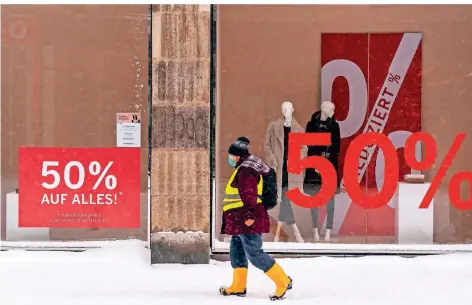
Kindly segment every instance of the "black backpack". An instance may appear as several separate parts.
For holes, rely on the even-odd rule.
[[[275,170],[271,168],[269,174],[267,175],[262,175],[263,181],[263,189],[262,194],[259,199],[261,199],[265,209],[268,210],[273,209],[277,204],[278,200],[277,187],[277,183],[276,174]]]

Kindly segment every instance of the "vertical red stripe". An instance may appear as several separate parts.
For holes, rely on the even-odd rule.
[[[344,34],[330,33],[328,34],[322,34],[321,40],[322,46],[322,54],[321,56],[322,66],[334,60],[349,60],[358,66],[361,70],[366,78],[368,73],[368,34]],[[344,121],[350,111],[356,111],[356,105],[349,100],[349,89],[347,80],[343,77],[339,77],[334,80],[332,91],[332,102],[336,105],[335,114],[337,121]],[[354,216],[346,218],[341,229],[340,234],[347,235],[365,235],[366,225],[366,215],[365,210],[355,205],[351,205],[348,215]],[[362,133],[362,128],[352,136],[342,139],[339,161],[339,168],[341,180],[343,176],[344,157],[347,149],[351,141],[358,135]],[[320,220],[323,220],[326,214],[324,213],[325,209],[320,209],[324,212],[320,214]],[[360,184],[366,184],[365,177]]]
[[[413,132],[421,131],[421,44],[420,44],[411,63],[395,101],[383,133],[387,135],[393,132],[401,130]],[[369,94],[369,109],[372,109],[377,97],[388,74],[388,70],[397,49],[403,36],[403,32],[398,34],[370,34],[369,60],[370,66],[369,75],[370,87]],[[395,210],[387,206],[379,209],[367,211],[367,236],[395,236]],[[378,149],[368,167],[368,178],[369,193],[373,194],[377,193],[377,187],[375,169],[378,153]],[[402,181],[405,174],[410,173],[411,170],[406,163],[403,156],[403,150],[401,147],[397,152],[400,168],[400,181]]]
[[[34,146],[39,146],[40,144],[40,85],[40,52],[39,43],[36,41],[34,49],[33,76],[33,109],[34,117],[33,115],[34,137]]]

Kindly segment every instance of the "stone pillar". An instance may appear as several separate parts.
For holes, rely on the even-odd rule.
[[[151,237],[152,263],[209,263],[210,191],[209,140],[210,84],[210,5],[153,5],[152,10],[152,149],[151,172]]]

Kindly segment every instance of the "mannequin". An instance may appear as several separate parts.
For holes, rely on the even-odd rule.
[[[303,179],[303,175],[297,175],[289,174],[287,165],[288,155],[288,137],[289,133],[299,132],[304,133],[303,127],[297,122],[293,116],[294,110],[293,104],[286,100],[282,105],[281,109],[282,113],[282,117],[270,123],[267,130],[264,148],[265,148],[266,162],[269,166],[275,169],[277,173],[277,180],[279,204],[280,208],[277,226],[274,241],[279,243],[281,229],[284,223],[292,227],[295,238],[297,242],[303,243],[304,241],[295,222],[292,208],[292,204],[285,194],[290,189],[302,186]],[[301,154],[302,158],[306,157],[307,151],[307,146],[301,148]]]
[[[337,173],[338,171],[338,160],[340,149],[340,132],[339,125],[334,117],[335,105],[329,101],[324,101],[321,105],[321,110],[314,113],[306,128],[306,132],[321,132],[325,133],[329,132],[331,135],[331,146],[312,146],[308,147],[308,156],[321,156],[329,160],[333,165]],[[304,181],[304,192],[307,194],[312,196],[317,194],[321,187],[321,177],[316,169],[307,169]],[[327,212],[327,228],[324,236],[325,241],[330,241],[331,231],[333,226],[334,214],[334,197],[326,202]],[[313,233],[315,241],[319,241],[320,237],[319,232],[319,207],[311,210],[313,225]],[[337,178],[338,191],[339,189],[339,175]]]

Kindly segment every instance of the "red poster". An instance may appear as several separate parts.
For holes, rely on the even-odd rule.
[[[56,148],[20,147],[19,152],[19,227],[88,228],[140,228],[140,148]]]
[[[340,125],[342,141],[340,159],[340,173],[343,178],[343,162],[348,145],[358,135],[368,132],[378,132],[387,135],[397,149],[400,165],[400,177],[407,173],[414,172],[406,164],[403,157],[403,147],[406,139],[410,134],[421,130],[421,45],[422,35],[418,33],[401,33],[399,34],[322,34],[322,81],[321,96],[322,100],[332,100],[336,107],[335,115]],[[372,210],[366,210],[354,205],[346,192],[336,195],[335,209],[334,232],[343,235],[393,236],[395,226],[395,213],[393,199],[387,206]],[[374,144],[367,148],[366,153],[359,161],[358,180],[369,194],[374,194],[383,186],[384,164],[384,156]],[[417,156],[422,155],[418,149]]]

